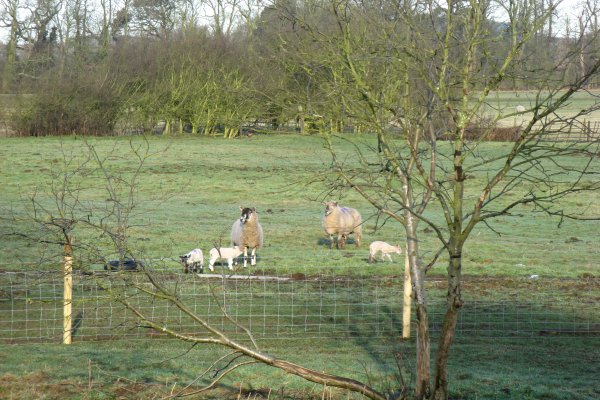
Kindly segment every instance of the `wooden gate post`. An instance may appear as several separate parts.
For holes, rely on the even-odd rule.
[[[404,287],[403,306],[403,324],[402,337],[406,339],[410,338],[411,310],[412,286],[411,279],[409,257],[408,252],[408,248],[406,248],[405,255]]]
[[[72,260],[71,236],[67,236],[67,238],[64,249],[64,295],[63,299],[64,309],[63,332],[63,344],[71,344],[72,340],[71,333],[72,335]]]

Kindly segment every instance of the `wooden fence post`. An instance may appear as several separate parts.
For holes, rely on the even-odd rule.
[[[63,332],[63,344],[71,344],[72,340],[71,333],[72,335],[72,260],[71,236],[67,236],[67,240],[64,249],[64,294],[63,299],[64,309]]]
[[[405,255],[404,287],[403,306],[403,324],[402,337],[406,339],[410,338],[411,308],[412,288],[409,259],[408,252],[408,248],[406,248]]]

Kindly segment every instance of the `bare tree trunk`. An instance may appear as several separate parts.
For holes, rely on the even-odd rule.
[[[580,70],[579,74],[580,78],[586,76],[585,65],[585,52],[584,54],[585,48],[585,29],[586,25],[584,22],[584,15],[582,14],[579,18],[580,37],[579,38],[579,70]],[[582,86],[587,88],[587,85]]]
[[[426,300],[424,271],[420,267],[418,257],[417,224],[418,222],[413,214],[407,211],[405,215],[407,240],[407,253],[411,270],[411,278],[413,286],[413,294],[416,305],[417,333],[415,399],[419,400],[425,398],[429,392],[430,386],[430,344],[429,325]]]
[[[434,383],[433,394],[432,398],[436,400],[446,400],[448,397],[448,388],[447,365],[449,357],[449,352],[455,332],[459,311],[462,306],[461,290],[462,244],[459,246],[455,246],[450,258],[448,270],[448,281],[447,308],[442,327],[441,335],[439,340],[437,352]]]
[[[454,145],[453,169],[454,173],[452,210],[453,220],[448,220],[450,237],[448,249],[449,255],[449,264],[447,274],[448,283],[447,306],[437,351],[434,384],[432,398],[436,400],[446,400],[448,396],[448,386],[447,365],[449,357],[449,352],[455,332],[459,311],[463,304],[461,296],[462,266],[462,251],[464,243],[463,228],[464,189],[465,173],[463,168],[464,126],[458,128]]]
[[[416,303],[417,334],[416,347],[417,355],[416,372],[415,395],[415,400],[420,400],[428,396],[430,389],[430,353],[430,341],[428,317],[427,308],[426,304],[422,304]]]

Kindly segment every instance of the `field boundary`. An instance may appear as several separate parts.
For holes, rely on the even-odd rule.
[[[176,291],[178,297],[201,317],[233,337],[243,337],[244,333],[237,324],[245,325],[259,339],[309,339],[332,338],[370,340],[399,337],[402,330],[402,276],[307,276],[300,274],[284,276],[205,274],[187,274],[170,270],[152,271],[153,278]],[[74,342],[129,339],[144,340],[166,337],[164,333],[151,330],[145,327],[115,299],[124,295],[144,313],[181,332],[202,334],[203,329],[171,304],[146,296],[136,288],[150,288],[146,274],[135,272],[108,273],[75,273],[73,281],[73,320],[72,337]],[[518,338],[560,337],[566,339],[581,336],[600,338],[600,305],[594,302],[556,301],[549,299],[545,302],[477,301],[466,299],[457,327],[457,337]],[[60,342],[63,336],[63,295],[62,272],[0,272],[0,343],[17,343]],[[430,304],[430,329],[434,336],[441,330],[445,303],[438,301]],[[222,314],[225,310],[234,323]]]

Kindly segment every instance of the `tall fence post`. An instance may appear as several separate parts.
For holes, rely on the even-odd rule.
[[[408,252],[408,247],[405,252],[405,263],[404,280],[403,313],[403,324],[402,337],[406,339],[410,338],[411,308],[412,288],[409,259]]]
[[[63,344],[71,344],[72,340],[72,278],[72,258],[71,237],[67,235],[67,238],[64,249],[64,290],[63,303],[64,309],[63,332]]]

